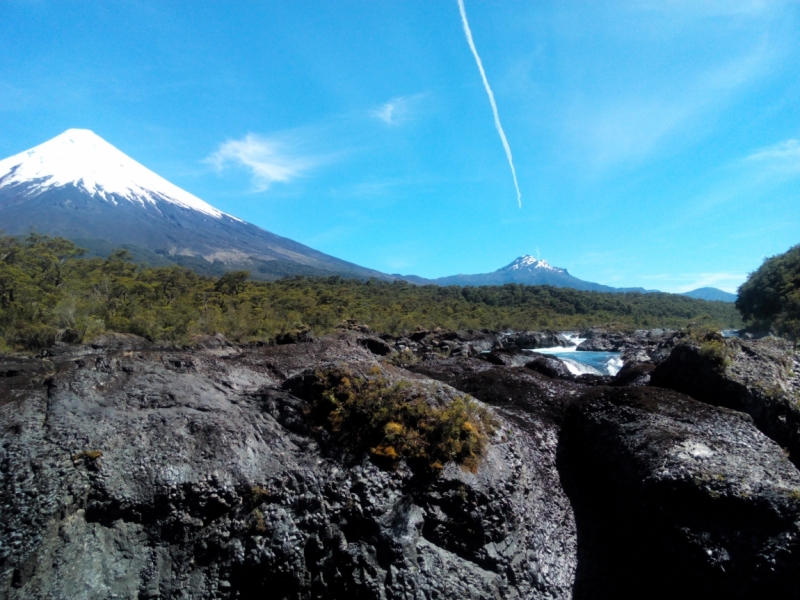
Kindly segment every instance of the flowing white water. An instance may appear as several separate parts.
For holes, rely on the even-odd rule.
[[[577,351],[577,347],[586,339],[580,337],[575,333],[568,332],[563,334],[572,345],[565,347],[555,347],[532,350],[533,352],[551,355],[563,361],[572,374],[616,375],[622,367],[623,363],[620,352]]]
[[[583,363],[567,358],[561,357],[560,360],[562,360],[570,372],[575,375],[588,374],[599,375],[603,375],[605,374],[588,364]]]

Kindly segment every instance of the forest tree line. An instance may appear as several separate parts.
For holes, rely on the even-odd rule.
[[[44,348],[57,341],[81,342],[107,331],[136,334],[154,341],[185,342],[198,335],[220,333],[238,342],[272,338],[287,331],[308,330],[317,335],[331,332],[342,320],[355,319],[376,331],[397,334],[422,328],[517,330],[543,329],[572,330],[599,325],[624,329],[664,327],[679,328],[699,320],[718,328],[741,327],[742,319],[732,303],[708,302],[666,293],[605,293],[516,284],[478,287],[417,286],[406,282],[365,281],[335,277],[313,278],[297,277],[268,282],[250,280],[247,271],[233,271],[218,277],[203,276],[183,267],[150,267],[133,262],[129,253],[119,249],[106,258],[85,258],[81,249],[66,239],[32,234],[24,239],[0,235],[0,345],[6,350]]]
[[[771,330],[775,333],[788,337],[796,341],[800,331],[800,245],[796,245],[786,252],[766,259],[756,271],[750,274],[747,281],[740,286],[736,306],[754,330]]]

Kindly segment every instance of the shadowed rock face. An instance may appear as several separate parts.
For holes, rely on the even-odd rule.
[[[645,597],[718,598],[797,597],[800,581],[797,568],[800,503],[800,475],[776,444],[755,429],[748,415],[698,402],[674,392],[652,388],[600,388],[587,394],[569,407],[561,440],[560,468],[578,520],[578,564],[575,598],[641,598]]]
[[[218,335],[199,339],[192,349],[156,346],[134,336],[107,335],[86,346],[57,345],[44,358],[0,357],[0,597],[7,598],[384,598],[569,598],[688,597],[798,597],[798,506],[800,475],[778,446],[760,433],[745,414],[704,404],[668,390],[642,386],[641,378],[562,378],[557,363],[531,368],[442,353],[470,353],[497,338],[487,332],[420,332],[417,339],[380,337],[355,329],[319,339],[301,335],[280,345],[234,345]],[[437,478],[401,463],[394,469],[344,451],[335,437],[309,420],[306,407],[319,371],[342,366],[361,375],[377,372],[388,381],[407,380],[438,404],[466,393],[491,406],[500,426],[475,474],[448,463]],[[406,370],[390,364],[407,348],[424,359]],[[759,360],[752,359],[751,372],[760,372]]]

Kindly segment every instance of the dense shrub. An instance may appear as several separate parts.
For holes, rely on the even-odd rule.
[[[439,406],[431,406],[426,399],[426,391],[407,379],[390,384],[381,374],[380,368],[375,367],[368,377],[357,377],[345,370],[335,369],[317,373],[322,388],[310,401],[309,416],[317,423],[329,429],[346,449],[354,453],[369,452],[375,457],[393,462],[404,459],[438,473],[446,462],[454,461],[472,471],[476,471],[490,435],[494,433],[494,423],[490,413],[467,396],[456,398]]]

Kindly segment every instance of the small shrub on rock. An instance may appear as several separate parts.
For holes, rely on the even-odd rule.
[[[732,363],[726,347],[722,340],[711,339],[702,342],[700,348],[700,355],[714,364],[721,369],[724,369]]]
[[[404,367],[410,366],[416,364],[421,360],[419,358],[411,349],[405,348],[399,352],[394,353],[386,358],[384,362],[395,365],[395,366]]]
[[[729,350],[722,335],[717,331],[707,326],[690,326],[687,330],[689,339],[699,344],[699,354],[719,369],[723,370],[732,364],[732,359]]]
[[[435,472],[440,471],[447,462],[454,461],[466,469],[475,472],[486,449],[489,437],[495,431],[495,423],[489,411],[467,396],[458,397],[444,406],[431,406],[425,398],[425,390],[419,385],[407,380],[390,382],[382,376],[379,368],[375,368],[365,377],[355,376],[345,369],[333,369],[315,374],[322,385],[322,392],[311,399],[308,416],[333,433],[347,450],[355,453],[368,452],[377,459],[395,463],[402,459]]]

